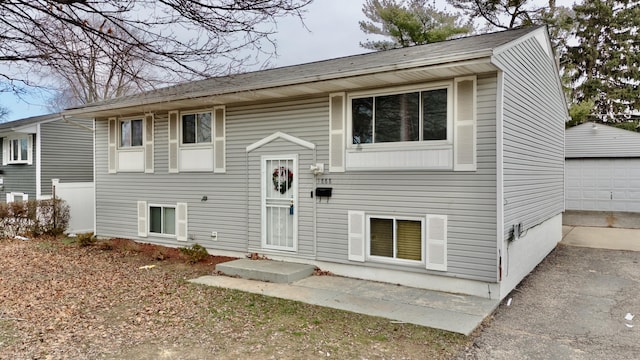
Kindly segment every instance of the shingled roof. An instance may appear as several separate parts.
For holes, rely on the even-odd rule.
[[[63,114],[57,113],[36,116],[0,123],[0,134],[15,129],[23,128],[32,125],[45,122],[53,121],[61,118]]]
[[[146,105],[199,97],[206,97],[308,83],[352,77],[360,75],[383,72],[490,57],[494,50],[540,28],[541,27],[530,27],[472,36],[423,45],[357,55],[297,65],[211,78],[198,81],[194,81],[137,94],[89,104],[70,109],[66,112],[73,115],[104,110]]]

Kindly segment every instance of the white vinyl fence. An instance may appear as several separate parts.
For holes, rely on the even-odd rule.
[[[70,209],[70,220],[67,232],[71,233],[94,232],[94,219],[95,209],[94,182],[59,183],[58,179],[53,179],[52,183],[55,196],[66,201]]]

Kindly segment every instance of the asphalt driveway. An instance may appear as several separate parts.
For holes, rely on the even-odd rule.
[[[640,252],[632,251],[582,247],[561,243],[501,304],[495,313],[478,332],[474,344],[457,358],[461,359],[640,359]],[[628,235],[640,242],[640,229]]]

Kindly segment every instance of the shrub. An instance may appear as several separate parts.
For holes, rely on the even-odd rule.
[[[208,251],[202,246],[196,243],[189,247],[183,247],[179,248],[180,252],[185,255],[188,259],[190,263],[196,263],[203,260],[209,256]]]
[[[39,236],[44,234],[57,236],[63,234],[68,226],[70,218],[69,207],[64,200],[56,198],[47,200],[31,200],[24,202],[0,203],[0,232],[5,236]]]
[[[79,245],[83,247],[90,246],[96,243],[96,239],[93,232],[89,232],[85,233],[81,233],[77,234],[77,240]]]

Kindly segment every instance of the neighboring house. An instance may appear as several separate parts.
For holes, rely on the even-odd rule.
[[[96,201],[96,234],[105,237],[122,237],[169,246],[186,246],[197,243],[218,254],[239,255],[256,252],[274,259],[310,263],[340,275],[502,299],[552,250],[561,238],[561,218],[564,202],[564,122],[569,118],[546,28],[538,27],[482,35],[425,45],[204,80],[66,110],[68,116],[95,117]]]
[[[585,123],[565,130],[565,156],[566,160],[565,175],[565,182],[566,210],[600,211],[615,212],[640,212],[640,133],[634,132],[596,123]]]
[[[58,179],[62,182],[93,182],[93,120],[66,119],[60,114],[52,114],[22,119],[8,122],[0,123],[0,131],[2,158],[0,192],[0,201],[8,202],[20,200],[51,198],[52,194],[52,179]]]

